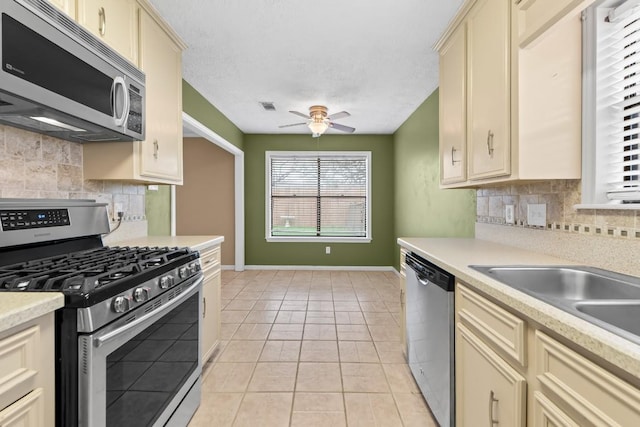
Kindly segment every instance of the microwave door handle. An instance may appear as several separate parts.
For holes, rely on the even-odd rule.
[[[203,278],[201,275],[193,284],[186,289],[184,289],[180,295],[162,306],[158,309],[151,312],[121,327],[107,333],[102,336],[95,338],[94,343],[95,347],[100,347],[113,340],[119,338],[119,335],[128,331],[151,319],[154,320],[162,316],[175,307],[190,297],[193,290],[199,287],[203,283]]]
[[[112,106],[113,116],[116,126],[121,127],[123,126],[127,119],[129,114],[130,103],[128,90],[124,78],[121,76],[116,76],[114,79],[111,90],[111,100]],[[117,110],[116,106],[118,90],[117,89],[119,85],[122,89],[124,100],[124,104],[122,113],[121,117],[117,117]]]

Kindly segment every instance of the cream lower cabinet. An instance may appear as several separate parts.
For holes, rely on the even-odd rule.
[[[589,353],[574,345],[567,346],[511,311],[485,297],[466,284],[456,283],[456,414],[458,426],[532,426],[537,427],[640,426],[640,390],[589,358]]]
[[[202,363],[204,364],[210,359],[218,345],[220,337],[221,319],[221,305],[220,307],[221,290],[220,245],[215,245],[201,250],[201,264],[204,276],[202,295],[202,311],[203,315],[202,324],[202,338],[201,342],[202,354]]]
[[[155,13],[152,7],[145,0],[138,0],[140,6],[138,10],[140,38],[139,43],[139,66],[146,74],[145,131],[145,141],[106,143],[84,143],[83,148],[85,179],[117,180],[181,185],[183,181],[181,53],[185,46],[166,24]]]
[[[406,258],[407,250],[401,247],[400,250],[400,290],[399,294],[400,304],[400,313],[401,341],[403,350],[406,356],[407,352],[406,325]]]
[[[138,25],[136,0],[77,0],[77,22],[88,30],[94,35],[134,64],[138,64]]]
[[[53,426],[55,415],[55,384],[54,373],[55,369],[54,352],[54,315],[51,313],[0,334],[0,426],[32,427]]]
[[[458,401],[456,411],[456,422],[458,426],[478,426],[483,425],[490,426],[497,425],[515,427],[526,425],[526,380],[496,353],[485,344],[472,332],[459,322],[456,333],[456,397]]]

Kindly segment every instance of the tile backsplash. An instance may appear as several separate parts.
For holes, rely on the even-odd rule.
[[[547,216],[545,229],[552,231],[575,233],[608,237],[640,239],[640,210],[604,210],[586,209],[577,210],[572,207],[581,202],[581,180],[554,180],[536,183],[499,186],[477,190],[477,223],[484,223],[502,225],[513,227],[536,228],[527,224],[527,204],[546,204]],[[505,223],[505,205],[515,205],[515,225]]]
[[[124,220],[128,222],[146,222],[145,213],[145,186],[125,182],[93,180],[83,180],[83,153],[82,144],[66,141],[11,127],[0,125],[0,198],[49,198],[72,199],[95,199],[100,202],[107,203],[110,217],[115,203],[121,203],[125,213]]]

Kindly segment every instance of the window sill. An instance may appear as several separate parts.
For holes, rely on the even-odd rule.
[[[603,203],[601,204],[578,204],[573,206],[574,209],[579,210],[591,209],[602,210],[640,210],[640,203],[628,204],[613,204]]]
[[[267,237],[266,240],[268,242],[285,242],[290,243],[294,242],[299,243],[370,243],[372,239],[368,237],[358,238],[350,237],[352,238],[326,237]]]

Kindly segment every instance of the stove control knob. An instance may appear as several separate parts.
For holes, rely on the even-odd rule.
[[[185,278],[188,276],[189,272],[188,267],[181,267],[179,270],[179,274],[180,278]]]
[[[190,267],[193,273],[200,271],[200,266],[199,262],[195,261],[197,262],[192,262],[190,265]]]
[[[139,287],[141,288],[136,288],[133,295],[136,302],[143,302],[149,299],[149,293],[150,289],[145,287]]]
[[[166,276],[162,277],[160,280],[159,285],[161,289],[166,289],[174,285],[174,280],[173,276],[169,275]]]
[[[113,299],[112,303],[112,307],[115,313],[123,313],[129,310],[130,306],[128,297],[122,296],[118,296]]]

